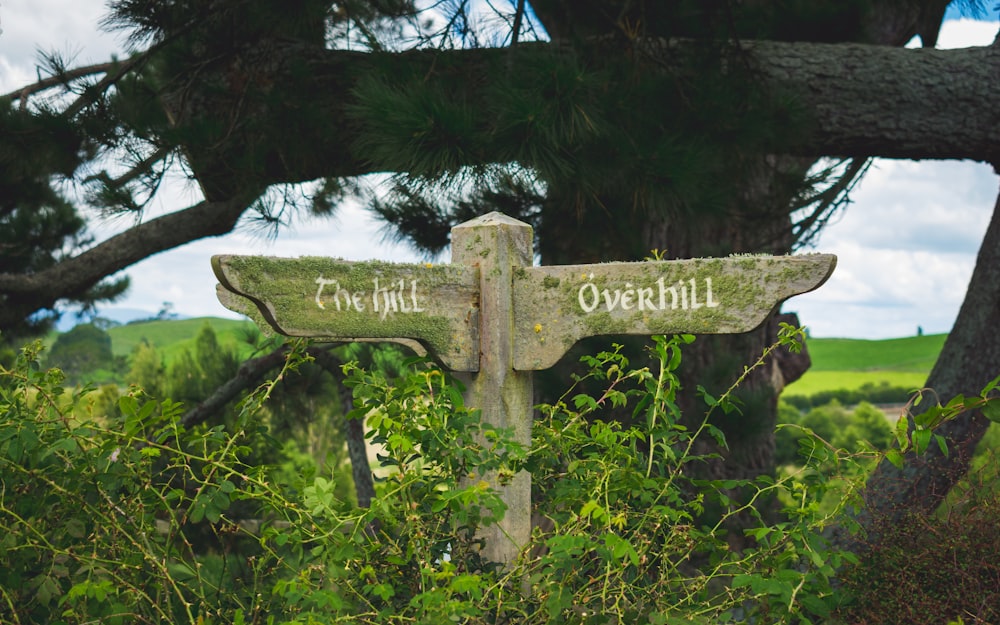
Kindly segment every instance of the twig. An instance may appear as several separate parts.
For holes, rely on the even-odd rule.
[[[85,66],[61,72],[3,95],[2,98],[9,98],[13,101],[22,100],[21,108],[25,107],[25,102],[30,95],[52,88],[62,86],[69,81],[96,74],[107,73],[120,63],[116,61],[102,63]]]

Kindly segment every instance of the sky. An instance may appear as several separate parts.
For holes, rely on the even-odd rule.
[[[787,300],[782,310],[797,312],[812,336],[877,339],[913,336],[920,328],[926,334],[949,332],[959,310],[1000,186],[1000,179],[990,165],[966,161],[918,161],[878,159],[851,195],[852,202],[822,233],[812,251],[837,254],[839,266],[821,289]],[[229,235],[197,241],[138,263],[127,270],[132,285],[126,297],[101,312],[112,318],[133,315],[135,310],[154,315],[168,301],[179,316],[238,317],[217,302],[209,258],[215,254],[247,254],[277,256],[333,256],[351,260],[375,259],[399,262],[428,260],[404,245],[387,241],[381,225],[357,205],[344,205],[335,219],[294,219],[273,238],[247,223]],[[121,36],[99,31],[98,23],[105,10],[102,0],[0,0],[0,94],[34,80],[38,50],[59,51],[79,65],[107,60],[109,54],[121,49]],[[951,19],[946,21],[937,47],[954,48],[991,44],[998,31],[997,12],[992,10],[987,20]],[[197,190],[177,176],[146,213],[145,219],[183,208],[200,200]],[[99,237],[128,226],[132,218],[99,221],[94,230]]]

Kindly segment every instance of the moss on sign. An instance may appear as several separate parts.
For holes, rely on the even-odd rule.
[[[795,294],[811,290],[822,284],[833,270],[836,258],[827,254],[789,257],[741,257],[726,259],[701,259],[526,268],[514,274],[515,368],[523,370],[547,368],[556,362],[570,346],[583,337],[608,334],[735,333],[748,331],[759,325],[780,302]]]
[[[478,275],[475,269],[448,265],[386,263],[378,261],[354,262],[318,257],[293,259],[247,256],[221,256],[213,258],[213,268],[225,288],[252,301],[266,321],[280,334],[333,340],[355,338],[406,338],[418,340],[453,370],[472,371],[478,366],[476,314],[478,307]]]

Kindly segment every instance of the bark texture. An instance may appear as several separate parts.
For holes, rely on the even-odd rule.
[[[966,159],[993,162],[1000,147],[1000,85],[1000,46],[954,50],[908,49],[856,44],[789,43],[757,41],[742,43],[762,86],[788,96],[792,108],[809,120],[808,130],[795,137],[780,137],[780,151],[807,156],[877,156],[913,159]],[[358,148],[370,133],[356,113],[365,104],[355,99],[358,85],[373,76],[422,75],[426,84],[467,102],[471,124],[485,130],[492,120],[485,113],[492,79],[512,65],[526,76],[547,55],[578,53],[554,44],[521,44],[515,49],[484,49],[370,54],[277,43],[270,47],[272,58],[290,57],[287,63],[271,62],[276,74],[255,77],[288,100],[280,117],[274,108],[257,110],[281,123],[271,125],[265,116],[252,127],[272,126],[282,132],[256,138],[233,132],[229,139],[260,156],[259,181],[271,183],[304,181],[326,176],[351,176],[392,169],[389,165],[367,158]],[[654,61],[676,69],[683,66],[685,55],[699,53],[688,41],[638,40],[634,46]],[[311,93],[310,109],[322,112],[328,122],[320,126],[303,126],[286,112],[302,106],[293,102],[303,93]],[[456,154],[456,164],[473,165],[494,161],[501,156],[487,144]],[[223,166],[203,153],[193,164],[213,173]],[[220,102],[201,102],[202,109],[185,113],[193,117],[204,116],[212,107],[227,110]],[[611,47],[602,51],[597,41],[592,52],[595,57],[624,54]],[[424,119],[414,119],[414,133],[425,132]],[[292,64],[293,57],[300,67],[296,72],[278,71]],[[635,107],[657,106],[656,102],[635,102]],[[217,147],[219,156],[229,152]],[[303,145],[302,136],[312,139]]]

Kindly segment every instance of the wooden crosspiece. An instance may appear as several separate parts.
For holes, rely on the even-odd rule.
[[[491,213],[452,228],[452,264],[357,262],[318,257],[293,259],[247,256],[213,256],[220,302],[283,335],[333,341],[395,341],[428,352],[446,368],[464,374],[468,406],[480,409],[484,423],[513,430],[516,441],[529,447],[532,421],[532,371],[551,367],[579,340],[588,336],[619,334],[647,335],[680,333],[713,334],[748,332],[760,325],[786,298],[815,289],[825,282],[837,263],[834,255],[765,256],[533,267],[532,227],[499,213]],[[508,507],[500,524],[483,530],[484,556],[495,562],[510,562],[530,538],[530,475],[523,471],[503,486],[494,483]]]

